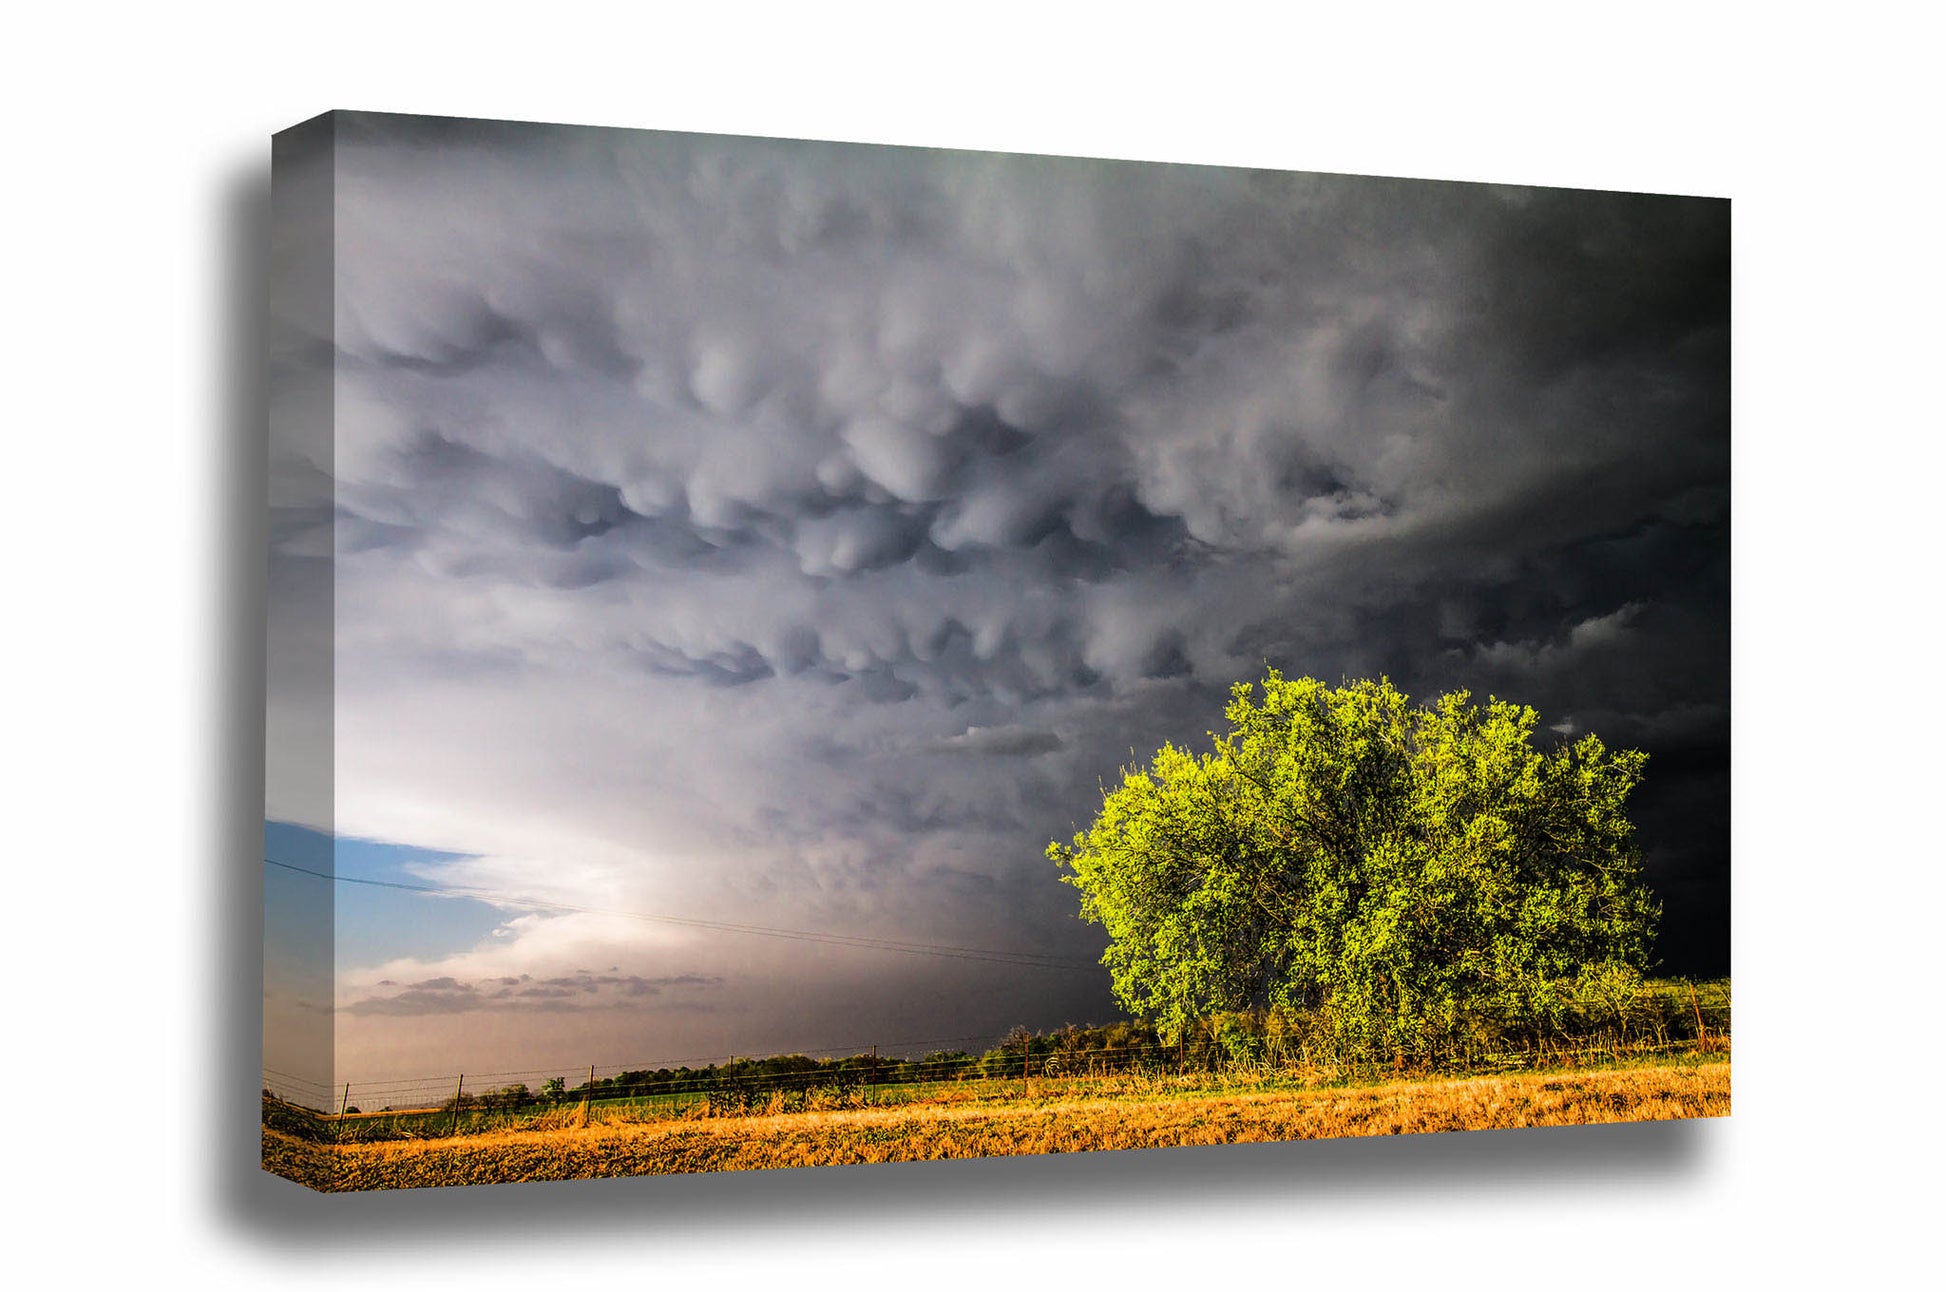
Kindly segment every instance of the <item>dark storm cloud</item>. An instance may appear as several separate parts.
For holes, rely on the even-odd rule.
[[[938,930],[950,942],[1035,935],[1084,953],[1092,944],[1039,851],[1092,814],[1100,781],[1165,740],[1201,744],[1231,685],[1272,665],[1329,679],[1386,673],[1415,695],[1459,686],[1536,705],[1545,725],[1662,751],[1643,839],[1671,892],[1708,889],[1727,860],[1728,550],[1728,204],[1719,201],[617,132],[367,119],[349,121],[339,165],[339,701],[388,734],[339,773],[381,837],[438,822],[452,851],[555,858],[529,822],[577,821],[576,849],[608,849],[596,893],[637,872],[653,895],[696,904],[767,901],[803,920]],[[1715,915],[1685,916],[1683,957],[1716,968],[1726,945]],[[915,880],[943,873],[971,877],[934,899]]]
[[[1063,748],[1064,743],[1057,733],[1023,728],[994,728],[970,727],[964,732],[922,747],[925,752],[988,757],[1029,757]]]
[[[383,979],[372,993],[339,1007],[339,1012],[354,1016],[420,1017],[481,1011],[555,1013],[566,1011],[610,1009],[674,991],[687,993],[721,987],[721,978],[692,974],[650,978],[634,975],[581,973],[536,979],[532,975],[506,976],[467,982],[445,976],[405,984]]]

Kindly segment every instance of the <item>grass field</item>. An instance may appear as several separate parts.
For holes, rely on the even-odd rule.
[[[1729,1114],[1731,1065],[1727,1056],[1700,1055],[1617,1067],[1321,1086],[1285,1079],[1161,1078],[985,1083],[877,1106],[727,1117],[626,1107],[560,1110],[524,1127],[448,1138],[341,1144],[310,1142],[271,1118],[262,1133],[265,1168],[316,1189],[338,1191],[996,1156],[1723,1116]]]

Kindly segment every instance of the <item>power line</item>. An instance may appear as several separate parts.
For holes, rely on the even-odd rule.
[[[1041,968],[1089,971],[1101,968],[1096,962],[1030,952],[914,942],[855,935],[827,933],[588,906],[506,894],[491,890],[452,885],[441,887],[362,877],[336,875],[266,858],[265,864],[332,882],[357,884],[439,896],[467,897],[495,904],[561,912],[602,915],[778,939]]]

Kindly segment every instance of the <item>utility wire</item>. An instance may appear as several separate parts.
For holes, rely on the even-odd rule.
[[[443,896],[467,897],[495,904],[561,912],[603,915],[779,939],[1041,968],[1088,971],[1100,969],[1096,962],[1029,952],[913,942],[853,935],[825,933],[604,908],[530,898],[462,886],[432,886],[362,877],[336,875],[266,858],[266,864],[324,880]]]

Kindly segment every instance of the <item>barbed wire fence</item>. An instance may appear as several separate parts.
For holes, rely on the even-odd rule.
[[[695,1057],[638,1064],[606,1064],[388,1078],[331,1085],[315,1077],[264,1067],[265,1121],[306,1137],[338,1141],[435,1138],[497,1130],[585,1125],[606,1116],[647,1119],[832,1110],[941,1097],[1006,1098],[1034,1088],[1076,1090],[1101,1080],[1256,1079],[1284,1076],[1332,1082],[1425,1074],[1404,1064],[1348,1060],[1291,1038],[1252,1038],[1250,1043],[1226,1045],[1214,1032],[1169,1043],[1154,1039],[1102,1044],[1102,1029],[1067,1028],[1039,1034],[1017,1029],[996,1048],[974,1053],[991,1035],[834,1047],[788,1055]],[[1484,1048],[1441,1070],[1441,1075],[1491,1074],[1729,1052],[1728,994],[1707,1008],[1692,990],[1693,1027],[1655,1030],[1636,1037],[1569,1038],[1500,1051]]]

